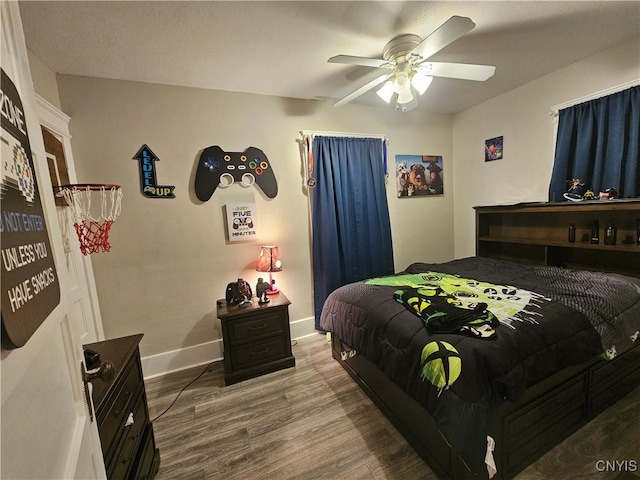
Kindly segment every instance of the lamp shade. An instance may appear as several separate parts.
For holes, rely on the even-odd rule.
[[[260,272],[277,272],[282,270],[282,266],[280,258],[279,250],[277,246],[262,246],[259,256],[256,270]]]
[[[421,96],[427,90],[431,83],[433,79],[433,77],[425,74],[421,72],[416,72],[412,78],[411,83],[412,85],[418,92]]]
[[[378,96],[382,99],[387,103],[390,103],[392,97],[395,92],[393,82],[389,80],[376,92]]]

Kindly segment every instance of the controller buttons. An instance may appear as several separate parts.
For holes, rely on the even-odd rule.
[[[258,175],[262,175],[263,171],[263,169],[259,167],[255,169],[255,173]]]
[[[231,156],[227,154],[223,157],[225,161],[226,162],[227,162],[231,160]]]
[[[246,170],[247,168],[247,166],[245,165],[239,165],[237,166],[238,170]]]
[[[208,158],[208,159],[204,161],[204,165],[210,172],[214,172],[219,166],[219,162],[214,159],[210,158]]]
[[[228,173],[223,173],[220,177],[220,186],[223,187],[227,187],[233,184],[234,183],[234,179],[232,175]]]
[[[235,170],[236,168],[236,166],[234,165],[227,165],[227,170]]]
[[[242,162],[246,162],[247,158],[245,155],[241,155],[240,158],[240,159]]]
[[[255,182],[255,176],[250,173],[246,173],[242,175],[241,180],[243,186],[248,186],[246,187],[253,185]]]
[[[260,168],[264,170],[268,169],[268,163],[266,161],[262,161],[261,163],[260,161]]]
[[[257,163],[255,161],[251,161],[249,164],[250,169],[255,170],[257,166]]]

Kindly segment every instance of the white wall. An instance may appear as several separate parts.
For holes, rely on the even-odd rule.
[[[538,201],[547,201],[549,183],[552,171],[555,142],[554,118],[548,114],[551,107],[587,95],[640,78],[640,38],[635,39],[587,58],[455,115],[453,121],[453,137],[454,151],[453,172],[454,180],[455,258],[475,255],[475,217],[473,206]],[[484,163],[484,140],[504,136],[504,159]]]
[[[56,74],[30,50],[27,50],[29,62],[29,66],[32,77],[34,91],[38,93],[39,95],[60,110],[60,102],[57,85]]]
[[[388,187],[396,269],[402,269],[415,261],[445,261],[453,258],[452,130],[450,116],[413,112],[404,115],[391,109],[349,105],[337,110],[328,103],[92,78],[59,75],[58,86],[63,111],[71,117],[72,144],[79,182],[105,182],[121,184],[125,190],[121,215],[111,230],[112,252],[92,255],[106,338],[141,332],[145,334],[141,347],[143,357],[214,342],[222,337],[215,314],[215,300],[223,297],[227,283],[241,277],[255,285],[258,274],[255,269],[260,244],[279,244],[285,270],[275,275],[279,286],[291,301],[290,314],[292,322],[312,318],[312,281],[307,199],[300,153],[300,129],[386,134],[389,139],[390,165],[396,154],[427,154],[444,156],[445,196],[397,199],[392,175]],[[202,203],[193,196],[194,172],[201,149],[216,144],[229,151],[240,151],[251,145],[262,149],[270,159],[280,191],[273,200],[266,198],[257,187],[217,189],[210,201]],[[256,203],[261,236],[257,242],[245,244],[226,244],[222,210],[225,204],[238,201]],[[131,158],[146,143],[161,160],[156,164],[158,185],[175,185],[176,199],[147,199],[140,194],[137,162]]]

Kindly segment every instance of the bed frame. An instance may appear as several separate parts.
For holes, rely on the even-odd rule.
[[[476,207],[476,254],[480,256],[513,260],[519,262],[604,270],[640,277],[640,248],[636,221],[640,221],[640,200],[619,200],[603,202],[522,204],[510,206]],[[598,357],[584,364],[565,369],[526,390],[517,402],[504,402],[491,422],[489,433],[496,442],[494,456],[498,472],[494,479],[511,478],[640,384],[640,343],[608,362]],[[374,365],[360,355],[342,359],[340,339],[332,334],[332,355],[351,376],[440,478],[457,480],[487,478],[486,472],[472,473],[442,436],[434,421],[424,409],[391,381]],[[610,224],[617,229],[616,245],[604,245],[604,229]],[[599,244],[591,244],[593,220],[599,223]],[[575,242],[569,242],[568,229],[570,224],[575,224]]]

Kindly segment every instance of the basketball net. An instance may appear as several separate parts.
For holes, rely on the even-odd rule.
[[[123,194],[119,185],[68,185],[61,188],[57,195],[62,196],[70,207],[75,229],[79,240],[81,253],[85,255],[101,252],[109,252],[111,247],[108,237],[111,226],[120,214],[121,208],[121,201]],[[92,213],[92,198],[96,194],[99,199],[99,216],[97,207],[93,205],[95,213]]]

